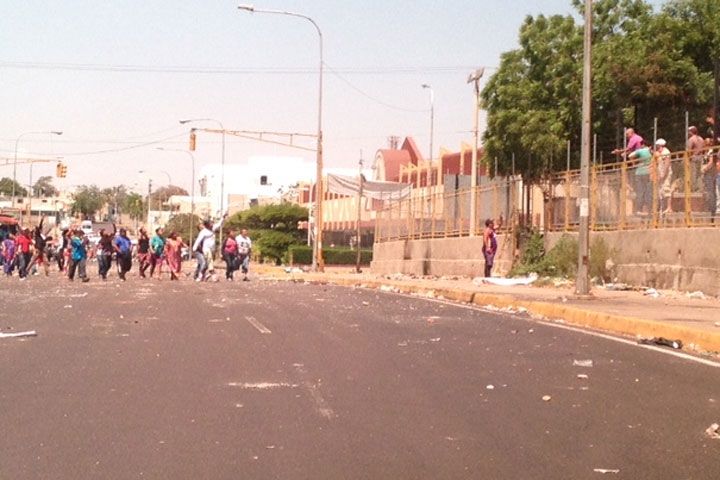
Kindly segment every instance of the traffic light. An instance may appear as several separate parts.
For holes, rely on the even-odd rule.
[[[192,130],[190,134],[190,139],[189,150],[191,151],[195,151],[196,149],[196,135],[194,130]]]
[[[59,178],[65,178],[67,175],[67,165],[66,165],[62,162],[58,162],[56,169],[56,176]]]

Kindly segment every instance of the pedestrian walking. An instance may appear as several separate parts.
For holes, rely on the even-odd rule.
[[[491,277],[491,274],[497,249],[497,242],[495,229],[493,220],[489,219],[485,221],[486,228],[483,235],[483,245],[482,249],[485,261],[484,277]]]
[[[186,246],[176,232],[172,231],[168,237],[165,244],[164,251],[170,273],[171,280],[178,280],[180,276],[182,268],[182,248]]]
[[[155,234],[150,242],[151,264],[149,276],[152,278],[156,269],[158,272],[157,278],[161,281],[162,273],[162,265],[164,257],[165,239],[163,235],[165,230],[161,227],[159,227],[155,230]]]
[[[42,227],[45,217],[44,215],[33,231],[33,238],[34,252],[26,268],[26,276],[30,274],[32,268],[36,265],[43,265],[46,277],[49,275],[49,266],[45,254],[47,241],[46,240],[42,233]]]
[[[11,276],[14,268],[15,260],[16,249],[15,240],[15,236],[11,233],[3,240],[2,245],[3,269],[6,276]]]
[[[238,250],[238,245],[233,235],[233,231],[229,229],[226,233],[226,237],[222,245],[222,252],[223,258],[226,264],[226,281],[234,281],[234,271],[237,270]]]
[[[127,229],[121,228],[118,235],[115,239],[113,245],[116,253],[116,257],[119,268],[119,276],[122,281],[126,281],[126,275],[130,270],[132,266],[132,241],[127,236]]]
[[[214,265],[215,235],[217,231],[221,229],[227,217],[227,213],[225,213],[219,222],[216,225],[209,221],[205,221],[203,224],[203,228],[200,232],[193,246],[194,251],[201,249],[206,264],[204,277],[195,279],[199,281],[210,279],[215,279],[214,274]]]
[[[21,281],[26,279],[28,266],[32,257],[32,240],[29,229],[25,228],[21,232],[16,239],[16,265],[18,272]]]
[[[72,252],[70,258],[70,263],[68,273],[68,278],[70,282],[74,281],[76,269],[79,271],[79,276],[84,283],[89,281],[86,271],[87,253],[87,248],[88,242],[81,229],[76,229],[73,237],[71,241],[71,246]]]
[[[111,267],[113,253],[115,252],[115,248],[113,238],[117,231],[116,225],[113,222],[113,231],[110,235],[104,228],[99,231],[100,238],[97,246],[98,252],[97,256],[98,268],[98,273],[103,280],[106,280],[109,271]]]
[[[139,276],[142,278],[146,278],[145,272],[150,265],[151,258],[150,257],[150,239],[145,228],[141,227],[136,249],[136,256],[138,263]]]
[[[248,235],[248,230],[243,228],[240,234],[236,237],[238,261],[243,273],[243,281],[249,281],[248,275],[249,271],[249,265],[252,248],[252,242]]]

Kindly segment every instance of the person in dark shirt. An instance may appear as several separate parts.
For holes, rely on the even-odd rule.
[[[118,237],[115,238],[113,244],[117,257],[117,262],[120,268],[119,272],[119,276],[122,281],[125,281],[127,272],[130,271],[132,264],[132,245],[131,241],[127,236],[126,229],[121,228]]]
[[[98,257],[98,262],[99,274],[103,280],[106,280],[108,271],[110,270],[112,257],[114,251],[113,238],[117,231],[115,224],[113,222],[113,231],[110,235],[104,228],[99,231],[100,237],[98,244],[100,251]]]
[[[146,278],[145,272],[150,265],[150,241],[149,237],[145,228],[140,228],[140,234],[138,239],[136,255],[139,265],[139,274],[141,278]]]
[[[36,262],[44,266],[45,274],[47,277],[49,274],[49,266],[45,254],[46,240],[42,233],[42,228],[45,217],[43,216],[41,219],[39,224],[35,227],[33,231],[34,253],[26,267],[26,276],[29,275]]]

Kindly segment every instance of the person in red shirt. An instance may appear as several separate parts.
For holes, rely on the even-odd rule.
[[[31,260],[32,256],[31,248],[33,243],[29,229],[24,229],[18,236],[16,242],[16,250],[17,264],[20,280],[24,280],[27,276],[27,272],[26,270]]]

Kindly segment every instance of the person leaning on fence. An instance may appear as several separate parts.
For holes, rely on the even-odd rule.
[[[701,174],[701,170],[704,157],[705,143],[703,139],[698,133],[697,127],[691,126],[688,130],[688,136],[687,147],[690,157],[691,191],[702,191],[704,187],[703,175]]]
[[[619,155],[626,156],[632,153],[641,148],[644,140],[643,137],[636,133],[633,128],[627,128],[626,133],[627,143],[626,148],[622,149],[616,149],[611,152],[614,155]]]
[[[650,148],[646,146],[643,140],[640,148],[633,152],[628,157],[629,160],[639,160],[635,172],[635,210],[637,214],[647,214],[651,204],[652,194],[652,187],[650,178],[650,174],[652,155]]]
[[[659,196],[661,200],[660,210],[665,214],[672,213],[673,176],[671,160],[671,153],[666,144],[666,140],[661,138],[656,141],[654,155],[658,172],[658,178]]]
[[[703,174],[703,181],[705,189],[706,207],[714,221],[717,205],[716,207],[717,170],[717,152],[713,147],[714,143],[712,138],[709,137],[705,139],[705,145],[707,149],[705,153],[701,169],[701,173]]]
[[[490,278],[497,249],[497,240],[493,220],[489,219],[485,221],[486,228],[483,235],[483,245],[482,250],[485,260],[485,265],[484,276]]]

